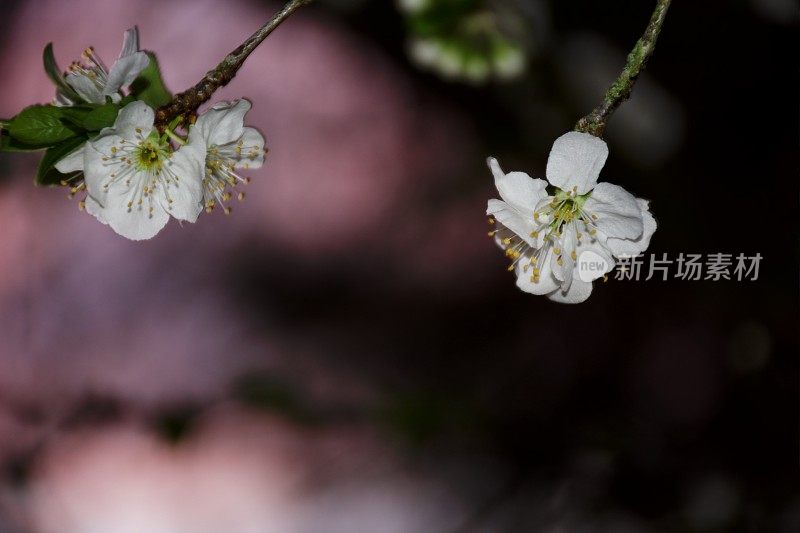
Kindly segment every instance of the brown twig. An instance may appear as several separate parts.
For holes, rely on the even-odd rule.
[[[193,115],[202,104],[209,100],[216,90],[226,85],[232,80],[247,58],[275,29],[300,7],[311,2],[313,0],[290,0],[273,18],[247,39],[244,43],[229,54],[219,63],[217,67],[210,71],[193,87],[174,96],[171,102],[157,109],[156,114],[156,124],[160,127],[167,125],[170,121],[179,116],[187,117]]]
[[[671,0],[658,0],[650,21],[643,35],[637,42],[627,58],[625,67],[618,77],[605,93],[602,103],[590,113],[579,120],[575,127],[576,131],[593,134],[598,137],[602,137],[607,122],[611,115],[623,102],[629,98],[638,77],[645,67],[654,50],[660,32]]]

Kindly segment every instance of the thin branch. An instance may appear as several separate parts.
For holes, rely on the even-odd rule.
[[[210,71],[193,87],[174,96],[171,102],[159,108],[156,112],[156,123],[160,126],[164,126],[177,116],[188,116],[195,113],[199,106],[209,100],[215,91],[226,85],[232,80],[247,58],[275,29],[300,7],[311,2],[313,0],[290,0],[285,5],[275,16],[252,35],[240,46],[230,53],[219,63],[217,67]]]
[[[657,4],[645,32],[637,42],[627,58],[625,67],[614,83],[609,88],[605,94],[602,103],[590,113],[579,120],[575,127],[576,131],[592,134],[598,137],[602,136],[608,120],[613,112],[626,100],[630,97],[636,81],[653,52],[671,0],[657,0]]]

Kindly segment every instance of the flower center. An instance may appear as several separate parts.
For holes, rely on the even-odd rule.
[[[140,142],[134,150],[134,160],[138,170],[154,174],[158,174],[161,170],[165,161],[171,156],[172,151],[168,142],[159,138],[157,134],[152,134],[148,138]]]
[[[574,191],[565,191],[558,189],[555,193],[552,200],[546,209],[550,210],[547,214],[552,217],[548,227],[559,234],[563,226],[575,220],[584,220],[586,216],[583,210],[583,205],[591,194],[591,192],[583,195],[576,195]]]
[[[98,90],[103,90],[107,82],[108,70],[104,63],[94,51],[93,47],[89,47],[82,52],[82,57],[86,62],[85,64],[74,62],[68,67],[67,72],[82,75],[91,81]]]
[[[122,138],[112,143],[108,154],[102,157],[102,163],[108,173],[102,185],[102,191],[106,194],[111,186],[119,186],[118,192],[126,196],[128,213],[145,212],[152,218],[155,209],[160,203],[166,211],[171,212],[173,201],[172,191],[177,191],[180,186],[181,178],[167,163],[173,155],[173,150],[166,135],[160,137],[155,129],[146,138],[141,128],[135,128],[136,141]]]
[[[536,244],[530,244],[524,239],[492,218],[489,219],[490,224],[497,224],[496,229],[489,232],[489,236],[495,237],[504,249],[507,257],[513,261],[508,270],[512,271],[519,264],[523,273],[529,273],[531,283],[540,283],[543,265],[550,250],[553,254],[556,262],[559,266],[565,265],[564,253],[573,261],[577,260],[577,248],[582,242],[585,232],[592,240],[597,233],[596,223],[597,215],[584,209],[584,205],[590,196],[591,192],[579,196],[575,189],[568,192],[554,187],[550,192],[549,200],[537,207],[533,214],[533,218],[536,228],[530,233],[530,237],[536,240]]]
[[[224,214],[231,214],[232,207],[225,204],[230,201],[234,192],[239,201],[243,201],[245,197],[245,192],[236,190],[237,185],[250,184],[250,178],[240,175],[236,170],[237,160],[216,145],[210,145],[207,150],[205,174],[203,181],[205,192],[205,207],[207,212],[211,212],[218,204],[222,206]],[[237,156],[241,156],[244,142],[240,139],[232,150]],[[252,148],[249,157],[254,158],[257,154]]]

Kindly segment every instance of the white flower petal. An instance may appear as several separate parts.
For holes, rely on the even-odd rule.
[[[108,223],[105,217],[104,210],[103,206],[98,203],[95,199],[88,195],[84,201],[84,205],[86,212],[94,216],[97,220],[103,224],[107,225]]]
[[[561,303],[574,304],[583,302],[591,295],[592,289],[592,283],[582,281],[579,279],[573,279],[567,291],[563,291],[559,288],[548,295],[548,298],[553,301]]]
[[[195,223],[202,209],[203,191],[202,183],[205,161],[205,152],[199,153],[187,145],[178,150],[164,165],[164,172],[178,178],[177,183],[170,183],[167,188],[159,197],[163,208],[176,219]],[[172,198],[172,203],[167,202],[167,197]]]
[[[515,269],[517,278],[516,284],[519,289],[530,294],[541,295],[549,294],[553,291],[558,289],[559,283],[554,277],[550,266],[552,254],[552,250],[548,250],[544,257],[539,263],[541,271],[538,283],[532,280],[532,266],[525,267],[529,262],[522,258],[517,264]]]
[[[640,237],[636,239],[624,239],[609,237],[606,242],[606,245],[613,254],[619,257],[626,256],[631,257],[639,255],[647,249],[653,234],[657,228],[657,224],[653,216],[649,210],[649,205],[647,201],[642,199],[637,199],[637,202],[640,207],[643,221],[643,231]]]
[[[105,178],[98,180],[94,172],[86,174],[87,188],[90,192],[90,197],[95,197],[97,203],[103,207],[102,216],[114,231],[130,240],[145,240],[153,237],[167,224],[169,216],[160,203],[152,194],[145,197],[137,194],[149,179],[149,175],[145,172],[135,172],[128,176],[129,179],[110,179],[107,174]],[[94,195],[89,188],[90,181],[95,184],[93,188],[97,188],[97,183],[108,183],[107,191],[100,185],[101,196]],[[87,150],[87,165],[93,163],[93,156],[88,155],[98,150]],[[138,199],[142,199],[142,204],[138,203]],[[87,170],[92,167],[87,166]]]
[[[101,136],[84,144],[84,180],[89,196],[93,197],[103,206],[107,206],[106,193],[104,186],[110,179],[111,173],[117,173],[125,166],[122,158],[118,156],[114,157],[111,150],[112,145],[119,146],[123,141],[122,137],[105,131]]]
[[[84,151],[86,147],[86,142],[84,144],[56,163],[55,168],[60,172],[64,174],[81,171],[84,169]]]
[[[260,168],[263,164],[265,159],[265,140],[263,135],[257,129],[250,127],[245,127],[241,138],[242,146],[242,150],[235,159],[237,168],[254,169]]]
[[[551,267],[556,278],[561,281],[561,286],[562,290],[567,290],[572,282],[575,264],[575,259],[573,259],[573,252],[577,260],[577,226],[575,222],[565,223],[561,229],[562,235],[557,245],[560,254],[553,254]],[[558,264],[559,256],[562,264]]]
[[[128,194],[120,195],[121,188],[117,187],[109,191],[108,200],[109,204],[104,210],[104,214],[111,228],[118,234],[131,240],[147,240],[159,233],[166,225],[169,219],[169,215],[157,202],[153,202],[153,212],[149,211],[148,207],[134,208],[129,212],[126,206]]]
[[[89,103],[104,103],[104,97],[100,89],[93,80],[82,74],[70,73],[65,76],[66,83],[69,84],[82,99]]]
[[[254,128],[244,127],[242,136],[236,141],[223,145],[215,145],[219,157],[228,160],[235,168],[244,169],[252,169],[261,167],[265,157],[263,136]]]
[[[244,134],[244,116],[251,107],[250,101],[243,99],[232,102],[221,102],[216,104],[201,115],[191,129],[204,138],[207,145],[216,145],[220,146],[237,141]]]
[[[554,202],[555,198],[552,196],[545,196],[536,204],[534,211],[541,214],[534,219],[542,224],[548,224],[553,221],[554,215],[551,204]]]
[[[536,247],[540,246],[543,237],[541,234],[537,237],[532,237],[531,234],[535,229],[532,219],[523,218],[518,212],[502,200],[490,199],[488,202],[487,215],[493,216],[498,222],[513,232],[531,246]]]
[[[108,75],[108,79],[103,91],[103,95],[112,95],[118,92],[121,87],[130,85],[147,66],[150,60],[148,56],[145,52],[137,52],[121,58],[113,65]]]
[[[642,235],[643,229],[642,213],[635,197],[619,186],[604,182],[597,185],[583,206],[584,211],[588,213],[596,225],[598,230],[602,232],[609,238],[637,239]]]
[[[556,140],[551,149],[547,163],[546,174],[549,183],[566,191],[576,190],[577,194],[583,194],[591,190],[595,185],[608,156],[608,147],[604,141],[592,135],[573,131],[563,135]]]
[[[496,187],[502,199],[514,208],[524,214],[530,213],[531,218],[538,203],[547,196],[546,188],[547,182],[540,179],[534,179],[524,172],[516,172],[504,173],[495,158],[489,158],[487,162],[494,176]]]
[[[121,109],[112,128],[116,134],[130,141],[136,141],[149,135],[153,128],[154,118],[154,110],[142,101],[134,101]],[[137,132],[138,128],[142,132]]]
[[[118,57],[120,59],[131,55],[139,51],[139,39],[138,28],[135,26],[125,31],[123,41],[122,49]]]

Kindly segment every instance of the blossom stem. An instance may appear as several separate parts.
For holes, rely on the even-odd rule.
[[[186,144],[188,142],[179,136],[173,131],[169,129],[167,129],[164,133],[167,137],[182,146]]]
[[[195,114],[200,105],[209,100],[215,91],[229,83],[235,76],[249,55],[283,22],[300,7],[311,2],[313,0],[289,0],[283,8],[241,45],[226,56],[214,69],[210,71],[193,87],[174,96],[171,102],[159,108],[156,112],[156,123],[161,129],[174,118],[180,115],[188,117]]]
[[[579,120],[575,127],[576,131],[591,134],[598,137],[602,137],[608,120],[613,112],[626,100],[630,97],[634,86],[640,74],[644,69],[653,52],[671,0],[657,0],[657,4],[645,31],[628,55],[624,69],[606,92],[601,103],[590,113]]]

